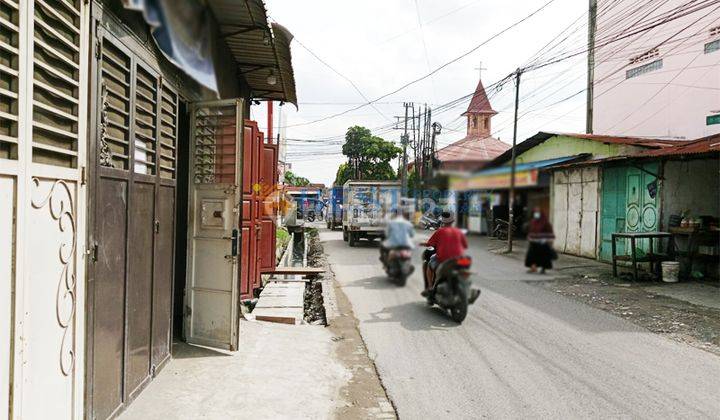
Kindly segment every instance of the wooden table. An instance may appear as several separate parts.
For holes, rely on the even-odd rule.
[[[668,232],[617,232],[612,234],[612,252],[613,276],[617,278],[617,261],[631,261],[633,269],[634,280],[638,279],[638,271],[637,267],[638,263],[647,262],[650,264],[650,271],[653,272],[653,264],[669,260],[667,254],[654,253],[653,249],[653,240],[656,239],[672,238],[672,234]],[[630,255],[617,255],[616,248],[616,238],[626,239],[630,239],[630,245],[631,251]],[[643,257],[637,257],[637,239],[649,239],[649,252]]]
[[[673,244],[676,255],[687,258],[687,265],[691,273],[694,261],[703,261],[716,263],[720,260],[720,256],[716,255],[705,255],[700,253],[698,247],[702,245],[717,246],[720,238],[720,233],[717,229],[703,230],[695,228],[672,227],[669,230],[673,237]],[[687,248],[683,251],[677,241],[678,237],[687,237]]]

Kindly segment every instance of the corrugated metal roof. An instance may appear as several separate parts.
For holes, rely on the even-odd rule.
[[[247,82],[254,98],[288,102],[297,105],[294,75],[291,62],[290,43],[292,36],[288,30],[278,24],[268,25],[267,11],[263,0],[206,0],[220,26],[220,31],[225,42],[231,50],[239,72]],[[274,85],[267,82],[272,72],[277,81]]]
[[[646,150],[636,154],[610,157],[606,158],[587,160],[579,162],[566,163],[561,165],[555,165],[552,169],[564,169],[570,167],[584,166],[600,164],[606,164],[616,162],[638,160],[654,158],[667,158],[689,156],[714,155],[720,155],[720,134],[711,136],[691,141],[676,142],[668,147],[664,147],[659,149]]]
[[[442,162],[486,162],[494,159],[510,148],[510,145],[492,137],[487,137],[483,138],[475,136],[468,136],[437,151],[435,156]]]
[[[635,156],[652,157],[664,157],[688,155],[718,153],[720,152],[720,134],[674,145],[671,147],[654,150],[643,151]]]
[[[538,132],[537,134],[516,145],[516,157],[523,153],[553,137],[562,136],[595,141],[610,144],[621,144],[652,149],[671,147],[680,142],[676,140],[663,140],[631,137],[585,134],[552,132]],[[511,159],[511,150],[507,150],[506,152],[500,155],[489,164],[493,166],[498,166]]]

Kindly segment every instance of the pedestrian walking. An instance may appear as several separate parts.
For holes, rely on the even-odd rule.
[[[525,266],[529,268],[528,273],[536,273],[539,267],[543,275],[547,269],[552,269],[552,261],[557,259],[557,255],[552,246],[553,240],[555,238],[552,225],[540,208],[536,207],[533,211],[532,219],[529,224],[528,235],[529,245],[525,261]]]

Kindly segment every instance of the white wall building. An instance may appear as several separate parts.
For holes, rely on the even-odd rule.
[[[686,0],[639,2],[635,0],[599,0],[594,85],[594,132],[603,134],[692,139],[720,133],[720,11],[716,5],[698,5]],[[627,34],[666,20],[670,21],[627,38]]]

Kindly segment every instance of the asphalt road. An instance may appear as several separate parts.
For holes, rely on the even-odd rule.
[[[522,281],[539,279],[536,275],[528,275],[515,260],[488,252],[478,239],[471,240],[471,253],[474,259],[475,282],[484,292],[462,325],[455,324],[438,309],[428,307],[419,295],[422,282],[419,268],[403,289],[387,282],[379,262],[377,245],[362,241],[360,247],[352,248],[343,242],[340,232],[321,231],[321,238],[336,278],[349,298],[370,354],[401,419],[438,418],[720,418],[720,358],[704,351],[658,336],[614,316],[570,300]],[[419,252],[415,251],[416,269],[420,266]]]

